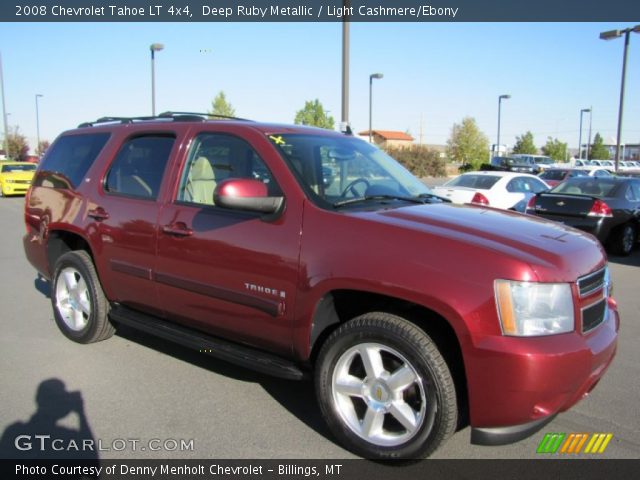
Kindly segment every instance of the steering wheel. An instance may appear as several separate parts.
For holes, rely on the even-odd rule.
[[[355,198],[360,196],[359,192],[354,187],[362,182],[365,186],[365,190],[370,187],[370,183],[367,179],[360,177],[349,183],[344,189],[340,195],[341,198],[346,198],[349,193]]]

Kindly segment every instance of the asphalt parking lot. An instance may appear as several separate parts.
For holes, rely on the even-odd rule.
[[[6,440],[18,421],[36,434],[71,435],[75,431],[101,442],[100,458],[231,458],[343,459],[353,457],[333,441],[320,416],[311,383],[279,380],[217,361],[163,341],[148,338],[135,332],[124,329],[108,341],[91,345],[78,345],[64,338],[53,322],[47,283],[39,279],[24,257],[22,247],[23,223],[23,198],[0,198],[0,310],[1,314],[0,361],[3,382],[0,391],[0,432],[5,432],[0,457],[12,457],[13,439]],[[609,371],[592,394],[532,437],[516,444],[500,447],[478,447],[469,444],[469,428],[461,430],[436,454],[435,458],[537,458],[536,449],[546,432],[612,432],[613,438],[602,458],[638,458],[640,454],[640,381],[640,250],[636,249],[631,258],[610,258],[614,289],[622,319],[618,355]]]

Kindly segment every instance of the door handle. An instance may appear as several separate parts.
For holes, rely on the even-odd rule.
[[[97,208],[89,210],[87,213],[87,216],[97,221],[101,221],[105,220],[109,218],[109,214],[101,207],[97,207]]]
[[[193,234],[193,230],[189,228],[182,221],[177,223],[173,223],[162,227],[162,231],[166,234],[177,236],[190,236]]]

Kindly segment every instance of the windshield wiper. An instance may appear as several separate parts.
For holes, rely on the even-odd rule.
[[[373,200],[397,200],[404,201],[417,204],[424,204],[424,201],[417,197],[383,194],[377,195],[368,195],[361,197],[335,202],[332,206],[336,208],[347,205],[362,203]]]

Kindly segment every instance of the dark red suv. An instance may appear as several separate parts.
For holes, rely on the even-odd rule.
[[[480,206],[454,206],[438,197],[383,151],[354,137],[320,129],[229,120],[211,120],[199,115],[166,113],[156,118],[105,118],[62,134],[45,154],[27,197],[25,251],[30,263],[51,282],[53,312],[60,330],[75,342],[88,343],[108,338],[121,323],[244,366],[293,380],[314,376],[320,407],[332,431],[346,447],[363,456],[375,458],[409,458],[429,455],[460,426],[470,422],[472,443],[501,445],[527,437],[586,395],[598,382],[614,357],[619,323],[605,256],[596,239],[556,223]]]

